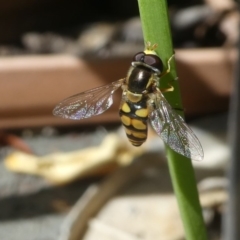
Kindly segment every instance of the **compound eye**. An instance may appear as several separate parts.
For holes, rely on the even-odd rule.
[[[144,63],[146,64],[153,67],[158,69],[161,73],[163,70],[163,64],[161,60],[157,55],[147,54],[146,56],[145,54]]]
[[[144,52],[141,52],[137,53],[135,56],[134,54],[133,61],[138,62],[144,62],[145,53]]]

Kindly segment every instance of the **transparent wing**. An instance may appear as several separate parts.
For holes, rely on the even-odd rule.
[[[110,84],[106,85],[86,91],[72,96],[64,100],[57,105],[56,106],[53,111],[53,115],[65,118],[71,119],[78,120],[91,117],[102,113],[108,109],[112,105],[113,101],[112,96],[117,89],[122,85],[124,79],[120,79],[120,80],[113,82]]]
[[[149,104],[150,111],[149,118],[152,126],[156,132],[169,147],[180,154],[194,160],[202,160],[204,155],[202,147],[198,139],[193,132],[187,125],[184,121],[181,116],[174,112],[169,104],[162,94],[163,93],[159,93],[154,96],[154,103]]]

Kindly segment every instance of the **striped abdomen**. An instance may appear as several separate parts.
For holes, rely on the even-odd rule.
[[[142,100],[136,103],[126,100],[122,102],[119,113],[121,118],[122,124],[123,124],[125,128],[126,134],[130,142],[135,146],[139,146],[146,141],[147,137],[147,132],[148,128],[147,124],[148,118],[148,114],[147,103],[146,99],[143,98]]]

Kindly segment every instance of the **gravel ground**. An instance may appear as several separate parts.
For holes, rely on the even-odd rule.
[[[90,179],[80,180],[66,186],[57,187],[52,185],[43,179],[38,177],[10,172],[4,167],[3,160],[7,153],[14,151],[10,147],[1,148],[0,159],[0,174],[1,178],[0,185],[0,240],[56,240],[59,236],[60,227],[65,217],[71,208],[83,193],[89,185],[100,179]],[[83,148],[86,146],[95,145],[99,143],[106,131],[102,128],[91,131],[81,131],[81,133],[67,134],[57,134],[50,129],[44,129],[40,133],[34,134],[24,134],[24,139],[37,155],[42,155],[58,151],[69,151]]]

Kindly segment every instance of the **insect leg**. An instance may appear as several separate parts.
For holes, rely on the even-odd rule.
[[[170,87],[165,89],[160,89],[157,87],[154,88],[154,92],[157,93],[158,93],[158,99],[160,95],[159,96],[159,92],[160,94],[164,92],[169,92],[174,90],[174,87],[172,85],[168,84]],[[171,107],[173,110],[183,112],[184,111],[183,108]],[[151,96],[150,97],[151,99]]]
[[[166,71],[165,71],[162,73],[161,74],[159,77],[162,77],[169,73],[171,69],[170,64],[171,61],[175,55],[174,53],[168,60],[167,65],[167,67]]]
[[[174,91],[174,86],[170,84],[173,82],[179,79],[178,78],[177,76],[174,80],[170,81],[171,82],[167,84],[168,86],[168,88],[160,88],[161,92],[164,92],[162,93],[166,92],[170,92]]]
[[[170,84],[168,82],[168,86],[170,87],[166,88],[160,88],[160,89],[162,93],[166,92],[170,92],[174,91],[174,87]]]

